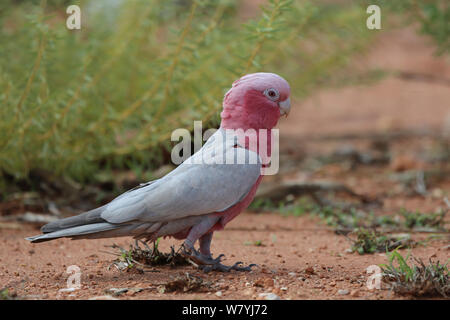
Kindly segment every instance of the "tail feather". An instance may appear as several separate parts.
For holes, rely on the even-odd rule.
[[[74,227],[100,223],[107,221],[101,218],[101,213],[105,210],[105,206],[101,207],[97,208],[75,216],[66,218],[49,223],[43,226],[40,230],[44,233],[51,233],[56,231],[63,230]]]
[[[99,235],[105,232],[115,231],[125,226],[112,224],[105,222],[101,223],[95,223],[84,225],[72,227],[44,234],[26,238],[26,239],[34,243],[42,242],[64,237],[81,238],[89,237],[89,235],[93,234],[97,234]],[[121,232],[116,233],[120,234]]]

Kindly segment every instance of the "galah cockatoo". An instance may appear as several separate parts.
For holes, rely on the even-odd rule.
[[[209,138],[201,149],[164,177],[141,185],[124,193],[105,205],[73,217],[62,219],[45,225],[40,229],[44,234],[28,238],[32,242],[41,242],[63,237],[69,237],[73,239],[89,239],[126,236],[154,241],[160,237],[171,236],[177,239],[185,239],[181,247],[185,255],[206,271],[250,270],[252,265],[244,267],[238,262],[231,266],[221,264],[222,254],[213,260],[210,250],[210,246],[214,231],[223,229],[226,224],[249,206],[262,179],[263,156],[260,151],[266,147],[265,153],[270,155],[270,131],[277,123],[280,117],[290,112],[290,87],[286,80],[274,73],[255,73],[243,76],[232,84],[232,88],[225,94],[220,128]],[[269,132],[261,145],[260,136],[246,137],[241,134],[249,130],[264,131]],[[246,159],[245,163],[228,163],[230,157],[234,159],[241,157]],[[193,246],[199,239],[199,251]],[[258,161],[246,161],[253,156]],[[257,139],[257,147],[250,142]],[[224,134],[228,132],[239,132],[232,135]],[[214,162],[219,158],[223,160]]]

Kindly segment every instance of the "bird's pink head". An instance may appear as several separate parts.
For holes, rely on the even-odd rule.
[[[250,128],[255,129],[272,129],[277,123],[280,116],[288,114],[290,109],[290,88],[288,82],[280,76],[273,73],[264,73],[260,72],[246,75],[237,80],[232,84],[232,88],[225,94],[221,116],[221,127],[225,129],[242,129],[246,130]]]

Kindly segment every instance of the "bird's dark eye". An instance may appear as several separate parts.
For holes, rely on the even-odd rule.
[[[275,101],[279,99],[279,94],[278,90],[277,90],[273,88],[269,88],[264,91],[264,95],[268,98],[273,101]]]

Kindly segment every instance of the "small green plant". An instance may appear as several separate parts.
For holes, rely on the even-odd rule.
[[[285,216],[300,216],[304,214],[307,210],[304,206],[292,204],[288,205],[283,205],[285,204],[280,203],[278,210],[280,213],[281,214]]]
[[[288,216],[299,216],[312,211],[317,210],[317,205],[306,197],[302,197],[293,201],[281,201],[275,202],[270,199],[266,198],[258,198],[253,201],[249,207],[249,210],[257,212],[278,212],[283,215]]]
[[[371,254],[377,252],[383,252],[390,251],[401,246],[411,245],[415,244],[413,243],[409,236],[404,236],[396,237],[385,235],[379,233],[374,230],[369,230],[364,228],[360,228],[356,230],[356,240],[350,239],[353,243],[351,250],[354,252],[358,252],[360,255],[367,254]]]
[[[437,212],[429,213],[423,213],[419,211],[414,212],[403,209],[399,211],[399,216],[383,215],[376,215],[372,212],[367,212],[363,210],[359,210],[353,207],[345,210],[334,207],[319,207],[317,206],[310,211],[325,220],[328,225],[338,228],[345,229],[360,228],[358,227],[369,228],[375,228],[382,227],[391,230],[418,229],[441,230],[445,230],[445,223],[444,219],[445,215],[448,210],[441,210]]]
[[[271,211],[275,210],[277,207],[277,206],[272,200],[265,198],[257,198],[251,203],[248,209],[252,211],[258,212]]]
[[[248,241],[244,242],[244,245],[250,246],[254,246],[263,247],[265,246],[262,241],[263,240],[258,240],[254,241]]]
[[[391,289],[396,293],[402,295],[409,295],[418,297],[427,296],[441,296],[446,298],[450,296],[450,284],[449,271],[447,266],[448,262],[441,265],[439,261],[433,262],[430,258],[428,266],[420,259],[414,259],[416,263],[407,264],[410,257],[409,253],[405,258],[396,249],[388,254],[388,264],[381,265],[383,277],[383,280],[390,285]]]
[[[347,210],[340,208],[328,206],[324,207],[320,207],[316,206],[312,212],[314,214],[318,216],[324,220],[328,225],[333,227],[339,230],[351,230],[355,228],[367,226],[368,216],[366,212],[359,210],[355,208],[351,208]]]
[[[17,294],[14,292],[11,293],[8,288],[2,288],[4,289],[0,289],[0,300],[13,300],[17,298]]]
[[[399,223],[397,219],[396,218],[389,215],[382,215],[374,218],[374,226],[389,227],[393,228],[398,227]]]
[[[419,211],[412,212],[405,209],[400,210],[400,214],[404,219],[404,226],[409,229],[418,228],[430,228],[443,229],[444,225],[444,217],[446,212],[441,210],[442,211],[431,213],[422,213]]]

